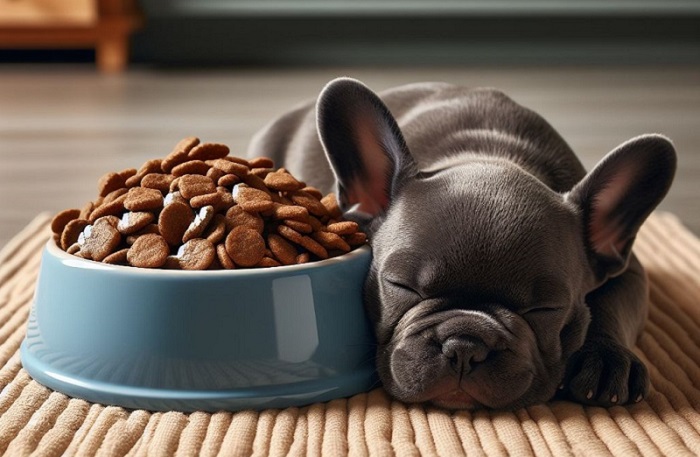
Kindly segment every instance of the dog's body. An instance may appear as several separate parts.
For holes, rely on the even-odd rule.
[[[559,386],[560,394],[584,403],[602,405],[622,404],[641,400],[648,390],[647,370],[631,349],[645,321],[647,292],[644,271],[630,250],[638,227],[668,191],[675,168],[675,150],[665,138],[655,135],[642,136],[621,145],[588,174],[566,143],[545,120],[493,89],[472,90],[441,83],[412,84],[381,93],[381,100],[361,83],[345,78],[330,83],[319,97],[316,111],[310,103],[278,118],[254,137],[248,153],[271,157],[308,183],[328,192],[335,185],[347,217],[359,221],[370,236],[374,259],[365,286],[366,307],[377,336],[377,368],[387,392],[404,401],[428,401],[449,408],[513,408],[553,398]]]

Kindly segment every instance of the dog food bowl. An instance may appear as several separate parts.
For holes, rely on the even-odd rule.
[[[153,270],[103,264],[66,254],[49,240],[44,250],[39,278],[25,338],[20,349],[24,368],[37,382],[68,395],[103,404],[151,410],[210,411],[290,407],[349,396],[371,389],[376,380],[373,361],[374,339],[362,306],[362,285],[372,256],[368,245],[338,257],[306,264],[258,269],[211,271]]]

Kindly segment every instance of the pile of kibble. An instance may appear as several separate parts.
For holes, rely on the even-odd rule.
[[[272,159],[260,157],[248,160],[230,156],[227,145],[201,142],[198,138],[188,137],[179,142],[165,159],[148,160],[139,170],[131,169],[105,174],[99,181],[99,197],[81,209],[66,209],[54,217],[51,226],[57,245],[70,254],[95,261],[138,267],[194,270],[263,267],[298,264],[340,255],[366,243],[366,237],[355,222],[343,220],[334,194],[326,195],[298,180],[283,168],[275,169]]]

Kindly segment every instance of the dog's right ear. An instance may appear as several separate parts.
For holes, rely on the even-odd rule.
[[[416,174],[415,164],[396,121],[388,109],[376,94],[359,81],[348,78],[339,78],[330,82],[322,91],[317,102],[317,127],[321,142],[336,178],[339,204],[344,211],[350,211],[345,215],[362,222],[367,223],[384,214],[390,205],[403,180]]]
[[[629,260],[633,242],[641,225],[670,189],[676,169],[676,153],[671,141],[662,135],[646,134],[629,140],[612,151],[568,193],[566,199],[577,206],[583,219],[586,245],[592,258],[595,273],[600,280],[615,276],[624,271]]]

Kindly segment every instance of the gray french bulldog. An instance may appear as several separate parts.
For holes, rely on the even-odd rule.
[[[328,192],[334,188],[347,218],[358,221],[369,236],[373,257],[364,288],[366,309],[377,337],[376,362],[379,377],[388,394],[407,402],[429,402],[440,407],[512,409],[555,398],[566,398],[590,405],[607,406],[640,402],[648,392],[649,380],[645,365],[631,350],[644,325],[647,312],[647,278],[631,249],[639,227],[668,191],[676,169],[676,154],[669,139],[653,133],[633,138],[614,149],[588,174],[569,146],[543,118],[494,89],[470,89],[442,83],[418,83],[392,89],[377,95],[357,80],[342,77],[327,84],[314,106],[312,101],[278,118],[253,137],[249,152],[254,156],[269,156],[308,183]]]

